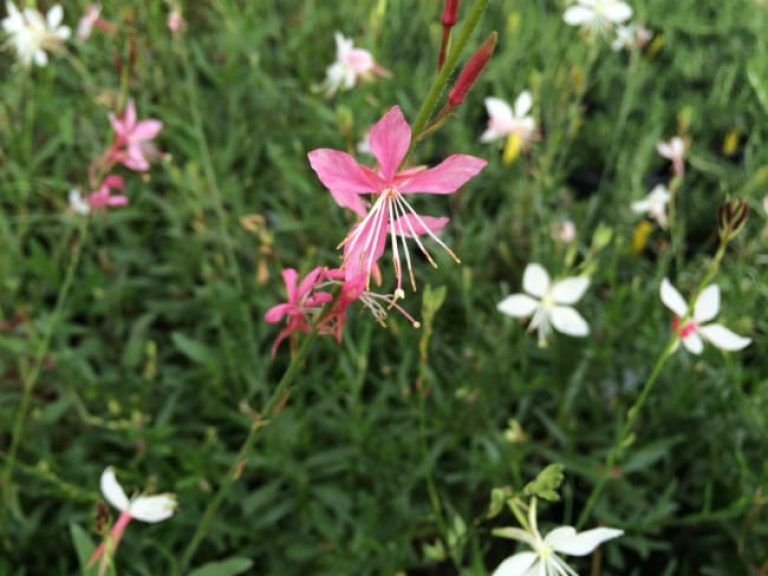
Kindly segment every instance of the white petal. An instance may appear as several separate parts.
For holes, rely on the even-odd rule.
[[[521,318],[529,316],[533,313],[540,304],[538,301],[525,294],[514,294],[507,297],[497,305],[497,310],[503,313],[514,317]]]
[[[563,17],[566,24],[573,25],[583,25],[591,23],[595,20],[596,16],[594,10],[581,6],[570,6],[565,12]]]
[[[555,306],[551,309],[550,316],[550,320],[554,328],[561,333],[577,337],[586,337],[589,333],[589,326],[583,317],[573,308],[566,306]]]
[[[107,467],[101,475],[100,484],[101,491],[106,500],[116,508],[122,512],[128,510],[129,506],[129,501],[123,489],[117,481],[113,467]]]
[[[150,523],[154,523],[162,521],[172,516],[175,511],[177,504],[174,494],[161,494],[152,496],[141,496],[137,497],[130,502],[129,512],[132,517],[138,520]]]
[[[539,263],[529,263],[525,269],[523,279],[523,287],[526,292],[534,296],[541,298],[546,294],[550,286],[550,278],[546,270]]]
[[[623,2],[618,2],[614,4],[611,4],[604,9],[604,16],[612,22],[615,23],[623,23],[631,18],[633,12],[630,6]]]
[[[516,100],[514,105],[514,109],[515,117],[522,118],[528,115],[532,108],[533,103],[531,94],[527,89],[520,94]]]
[[[47,53],[43,49],[38,49],[34,55],[34,60],[37,66],[43,67],[47,65],[48,61]]]
[[[563,526],[555,529],[548,533],[544,540],[548,544],[557,552],[569,555],[578,556],[583,556],[589,554],[602,543],[608,540],[621,536],[624,532],[618,529],[601,527],[589,530],[579,533],[571,526]]]
[[[702,291],[694,304],[693,319],[698,323],[703,323],[712,320],[718,314],[720,306],[720,292],[719,287],[715,284],[711,284]]]
[[[669,143],[665,142],[659,142],[657,145],[657,151],[661,156],[665,158],[670,159],[674,157],[674,153]]]
[[[693,354],[698,355],[702,353],[703,349],[703,342],[701,338],[697,332],[693,332],[688,335],[682,339],[683,344],[688,351]]]
[[[491,576],[524,576],[534,564],[538,557],[536,553],[532,552],[521,552],[506,559],[497,567]]]
[[[488,128],[488,129],[484,131],[480,138],[480,141],[486,143],[494,141],[500,139],[506,135],[492,128]]]
[[[710,341],[713,345],[722,350],[731,351],[741,350],[751,343],[751,339],[744,337],[738,335],[723,326],[719,324],[710,324],[705,326],[700,327],[699,331],[703,337]]]
[[[569,305],[579,301],[590,284],[590,279],[586,277],[569,277],[556,282],[552,288],[551,295],[555,303]]]
[[[678,316],[683,317],[687,314],[687,304],[680,293],[674,287],[666,277],[662,281],[660,289],[660,295],[662,302]]]
[[[63,10],[61,5],[57,4],[52,6],[47,13],[46,18],[49,28],[55,29],[63,20]]]
[[[489,116],[501,122],[510,122],[514,116],[511,108],[505,101],[498,98],[488,97],[484,101]]]
[[[636,213],[644,213],[650,210],[651,204],[648,199],[644,199],[639,201],[633,202],[631,205],[631,210]]]

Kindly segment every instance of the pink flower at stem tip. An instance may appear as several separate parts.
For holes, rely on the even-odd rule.
[[[352,210],[363,219],[343,239],[345,269],[351,269],[352,274],[359,270],[364,276],[367,289],[376,263],[383,253],[389,235],[397,284],[396,293],[401,292],[402,272],[400,253],[402,247],[413,289],[415,284],[407,240],[413,240],[421,251],[434,266],[434,261],[419,237],[426,234],[458,262],[458,258],[436,234],[447,224],[448,218],[422,216],[416,211],[406,197],[413,193],[451,194],[480,172],[488,164],[485,160],[473,156],[458,154],[451,155],[433,168],[421,167],[397,171],[408,153],[411,142],[411,129],[398,106],[394,106],[371,128],[369,138],[371,152],[378,161],[378,170],[359,165],[353,157],[345,152],[329,149],[315,149],[308,154],[309,162],[323,184],[327,187],[337,204]],[[372,205],[368,208],[361,195],[372,195]]]

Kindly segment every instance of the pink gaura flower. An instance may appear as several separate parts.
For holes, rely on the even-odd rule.
[[[150,119],[137,122],[135,105],[134,101],[130,100],[122,116],[117,116],[111,112],[109,116],[115,135],[115,140],[107,155],[109,161],[123,164],[126,168],[136,171],[145,171],[149,169],[149,163],[151,159],[158,156],[159,152],[155,145],[151,142],[163,128],[163,123],[155,119]]]
[[[356,277],[358,272],[363,272],[367,287],[376,263],[383,253],[389,235],[397,281],[397,294],[401,293],[402,268],[400,257],[400,245],[403,250],[412,286],[416,288],[407,241],[412,239],[434,267],[435,263],[419,237],[426,234],[458,261],[455,255],[436,234],[448,223],[449,218],[423,216],[417,213],[406,197],[412,193],[451,194],[480,172],[488,162],[473,156],[457,154],[450,156],[434,168],[420,167],[397,171],[411,145],[411,130],[399,107],[395,106],[371,128],[369,136],[370,150],[379,163],[376,170],[361,165],[348,153],[331,149],[315,149],[308,154],[309,162],[323,184],[328,188],[337,204],[350,209],[362,218],[341,243],[344,247],[344,268],[348,270],[348,277]],[[373,204],[368,209],[361,196],[370,194]]]
[[[79,190],[75,189],[71,190],[69,194],[69,200],[70,208],[75,212],[79,214],[86,215],[90,213],[94,210],[107,210],[108,208],[124,206],[130,202],[124,194],[112,194],[113,190],[124,192],[124,179],[120,176],[111,175],[104,178],[99,189],[91,193],[84,199]]]
[[[663,303],[676,314],[671,325],[679,337],[678,344],[681,340],[686,349],[693,354],[701,354],[703,350],[703,339],[708,341],[720,350],[731,351],[741,350],[751,343],[751,339],[740,336],[731,331],[720,324],[711,322],[718,314],[720,307],[720,291],[718,285],[712,284],[703,289],[690,310],[688,305],[682,296],[666,277],[660,285],[660,296]]]
[[[265,314],[265,321],[271,324],[278,323],[287,318],[286,325],[278,336],[272,348],[272,356],[274,357],[279,346],[284,339],[296,332],[308,333],[312,330],[307,315],[317,312],[326,304],[332,300],[333,296],[329,293],[316,290],[326,278],[326,268],[318,267],[308,273],[300,283],[298,283],[298,272],[293,269],[285,269],[282,274],[286,286],[288,301],[270,308]]]
[[[148,523],[155,523],[163,521],[171,517],[174,513],[177,505],[175,495],[168,493],[151,496],[138,495],[129,499],[124,490],[117,480],[113,467],[108,467],[103,472],[100,481],[101,492],[109,503],[120,511],[120,515],[111,530],[105,541],[99,545],[90,558],[87,565],[89,569],[100,558],[99,576],[104,574],[110,561],[118,547],[127,526],[134,519]]]

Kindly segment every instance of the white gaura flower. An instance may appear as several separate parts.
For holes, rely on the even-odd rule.
[[[120,511],[120,515],[105,540],[94,552],[88,562],[89,569],[101,557],[99,575],[103,574],[111,557],[114,556],[127,525],[134,519],[149,523],[156,523],[168,519],[174,514],[177,505],[175,495],[168,493],[150,496],[142,495],[137,495],[129,499],[124,490],[117,480],[113,468],[108,466],[101,475],[100,484],[102,494],[109,503]]]
[[[81,191],[76,188],[70,190],[68,197],[70,209],[77,214],[84,215],[88,215],[91,211],[91,207],[86,198],[83,198]]]
[[[630,19],[633,13],[632,8],[625,2],[618,0],[577,0],[576,4],[566,9],[564,16],[565,23],[574,26],[579,26],[591,32],[604,32],[616,25],[622,24]]]
[[[5,32],[10,35],[9,43],[15,50],[19,59],[23,65],[28,66],[34,63],[39,66],[45,66],[48,61],[47,52],[59,49],[70,36],[72,31],[67,27],[61,24],[63,20],[63,8],[58,4],[53,5],[48,11],[45,17],[38,11],[32,8],[25,8],[22,13],[10,0],[6,2],[7,17],[2,21],[2,26]]]
[[[524,145],[532,139],[535,133],[536,125],[535,121],[531,114],[533,103],[531,93],[525,89],[517,98],[514,104],[514,108],[502,99],[491,97],[485,99],[485,105],[489,116],[488,127],[479,139],[483,142],[491,142],[513,134],[518,136]]]
[[[657,144],[657,152],[663,157],[670,160],[673,165],[673,170],[676,175],[681,176],[684,174],[684,160],[687,147],[685,142],[680,136],[675,136],[666,142],[662,141]]]
[[[500,302],[496,307],[500,312],[518,318],[533,316],[528,331],[538,330],[539,346],[545,345],[553,327],[557,331],[571,336],[584,337],[589,334],[589,326],[582,316],[571,306],[580,300],[590,283],[589,277],[568,277],[552,283],[547,272],[540,264],[530,263],[525,269],[523,277],[523,288],[525,292],[511,295]]]
[[[603,527],[589,530],[580,533],[572,526],[561,526],[552,530],[542,537],[537,528],[536,509],[536,500],[534,497],[529,507],[528,526],[524,529],[511,527],[494,530],[495,535],[516,540],[530,547],[533,551],[520,552],[507,558],[497,567],[491,576],[577,576],[577,572],[558,556],[557,553],[574,556],[585,556],[591,553],[603,542],[622,536],[624,532],[619,529]]]
[[[618,26],[616,30],[616,36],[611,45],[611,49],[614,51],[641,49],[651,40],[653,34],[649,29],[642,25],[631,23],[625,26]]]
[[[699,355],[703,350],[703,339],[707,340],[716,347],[722,350],[731,351],[741,350],[751,343],[751,339],[740,336],[731,331],[720,324],[709,322],[717,316],[720,306],[720,291],[718,286],[714,284],[707,286],[700,294],[694,303],[691,314],[685,300],[668,279],[664,278],[661,284],[660,291],[661,301],[676,314],[671,325],[678,335],[677,346],[681,340],[686,349],[693,354]]]
[[[668,221],[667,219],[666,208],[673,196],[666,186],[660,184],[654,187],[650,193],[643,199],[632,203],[631,208],[633,212],[641,214],[647,213],[651,217],[656,220],[662,228],[666,228]]]

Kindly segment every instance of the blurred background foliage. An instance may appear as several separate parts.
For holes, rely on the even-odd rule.
[[[543,525],[575,522],[618,428],[669,334],[670,317],[658,299],[659,280],[667,274],[687,294],[696,286],[717,244],[716,208],[726,197],[743,196],[754,209],[746,230],[731,247],[720,275],[723,323],[755,340],[743,353],[724,355],[711,347],[699,358],[680,352],[671,359],[640,420],[637,437],[594,512],[592,523],[621,527],[627,533],[594,561],[592,574],[765,574],[768,553],[766,498],[768,431],[766,220],[761,204],[768,178],[768,5],[751,0],[633,0],[636,17],[656,34],[646,51],[632,55],[592,46],[562,22],[562,3],[555,1],[492,0],[472,46],[494,28],[500,33],[497,55],[449,124],[416,149],[415,161],[431,165],[452,151],[485,156],[490,166],[456,196],[418,200],[426,213],[452,216],[445,238],[463,260],[456,266],[440,253],[437,271],[419,261],[418,284],[447,287],[447,298],[434,323],[427,365],[419,359],[420,332],[394,316],[383,330],[366,315],[352,317],[342,344],[319,340],[285,409],[264,431],[196,561],[250,557],[258,574],[457,574],[437,546],[441,530],[427,492],[427,476],[433,476],[464,574],[483,575],[514,549],[489,534],[498,523],[482,521],[492,486],[521,486],[552,461],[566,464],[563,500],[540,510]],[[78,569],[68,530],[73,522],[93,533],[100,472],[115,464],[126,486],[177,492],[181,510],[170,522],[129,527],[116,564],[122,573],[151,575],[170,573],[260,407],[290,359],[287,345],[271,361],[269,351],[278,329],[261,321],[265,309],[284,297],[280,269],[337,264],[336,247],[354,218],[336,206],[309,168],[305,153],[320,146],[354,151],[369,126],[396,103],[411,122],[434,77],[441,28],[437,1],[209,0],[182,4],[188,28],[176,41],[165,27],[167,5],[155,0],[105,1],[102,16],[120,27],[120,35],[98,33],[46,68],[24,73],[6,52],[0,62],[0,312],[4,321],[22,320],[0,332],[0,455],[5,453],[26,374],[54,307],[77,238],[78,218],[66,212],[67,190],[85,185],[88,163],[109,144],[108,112],[115,109],[123,81],[142,116],[162,119],[164,160],[146,175],[128,178],[129,207],[92,220],[75,281],[34,395],[8,500],[0,517],[0,574],[72,574]],[[613,229],[611,243],[596,255],[592,287],[579,307],[593,329],[587,340],[558,337],[543,350],[521,325],[496,312],[497,301],[520,288],[523,267],[532,260],[563,276],[570,249],[552,238],[551,226],[568,218],[577,223],[576,262],[587,254],[598,223]],[[670,177],[668,163],[656,154],[655,143],[679,133],[690,139],[688,173],[679,195],[675,240],[657,227],[640,253],[631,250],[634,225],[630,203]],[[508,167],[499,148],[477,141],[487,119],[482,98],[492,95],[510,100],[530,88],[543,138]],[[335,54],[336,29],[371,51],[393,75],[326,99],[318,89]],[[66,22],[73,27],[86,2],[65,2]],[[423,423],[415,383],[421,373],[426,394]],[[421,291],[403,301],[411,312],[420,313]]]

